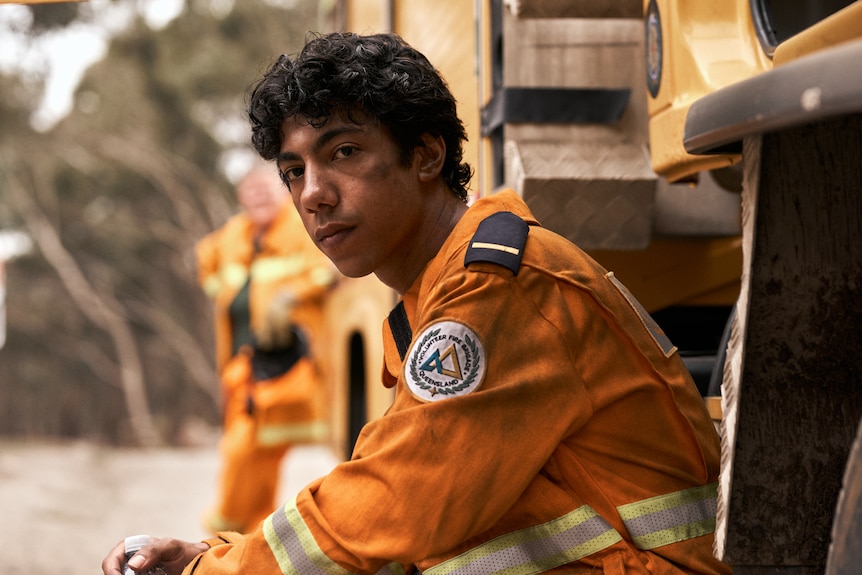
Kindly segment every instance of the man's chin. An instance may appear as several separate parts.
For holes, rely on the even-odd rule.
[[[355,279],[365,277],[370,275],[373,273],[370,271],[363,271],[342,270],[340,267],[339,270],[344,276]]]
[[[374,272],[373,270],[369,270],[353,265],[347,262],[338,262],[330,258],[330,259],[342,275],[349,278],[359,278],[367,276]]]

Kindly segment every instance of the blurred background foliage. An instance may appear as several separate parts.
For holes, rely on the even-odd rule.
[[[225,221],[236,210],[229,165],[245,152],[248,136],[244,110],[247,89],[280,53],[298,51],[308,32],[333,28],[332,11],[315,0],[185,1],[182,13],[162,28],[152,29],[140,11],[146,1],[116,0],[112,4],[127,2],[133,16],[111,39],[105,57],[87,70],[75,93],[73,111],[47,131],[34,130],[31,120],[44,90],[44,75],[0,74],[0,230],[23,230],[33,239],[33,251],[6,264],[7,339],[0,353],[0,437],[75,438],[115,445],[177,445],[195,442],[195,429],[213,430],[220,422],[219,389],[214,371],[210,305],[196,285],[193,247],[196,240]],[[30,39],[95,18],[93,2],[29,5],[33,17],[24,34]]]

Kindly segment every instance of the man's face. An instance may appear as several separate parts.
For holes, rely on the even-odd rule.
[[[405,280],[402,270],[411,269],[422,250],[416,248],[421,236],[425,206],[415,157],[406,167],[400,160],[400,151],[388,131],[370,120],[358,124],[346,121],[336,115],[322,127],[316,128],[290,118],[283,125],[283,142],[277,164],[284,180],[288,182],[291,196],[308,232],[316,244],[346,276],[357,278],[375,272],[381,280],[393,287]]]

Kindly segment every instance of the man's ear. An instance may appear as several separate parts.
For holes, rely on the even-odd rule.
[[[445,160],[446,152],[446,146],[442,136],[434,136],[429,133],[426,133],[421,136],[422,145],[415,147],[415,160],[418,166],[418,174],[421,181],[432,181],[440,175]]]

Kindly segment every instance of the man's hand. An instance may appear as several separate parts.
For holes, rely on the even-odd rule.
[[[141,572],[160,564],[169,575],[180,575],[185,567],[199,554],[210,548],[206,543],[193,543],[170,538],[153,538],[151,543],[141,548],[129,561],[129,565],[135,572]],[[120,541],[103,561],[102,566],[103,575],[121,575],[125,552],[124,541]]]
[[[290,292],[282,292],[276,297],[271,302],[262,326],[255,332],[256,346],[263,351],[271,351],[289,348],[293,343],[294,335],[292,321],[293,311],[296,304],[296,296]]]

